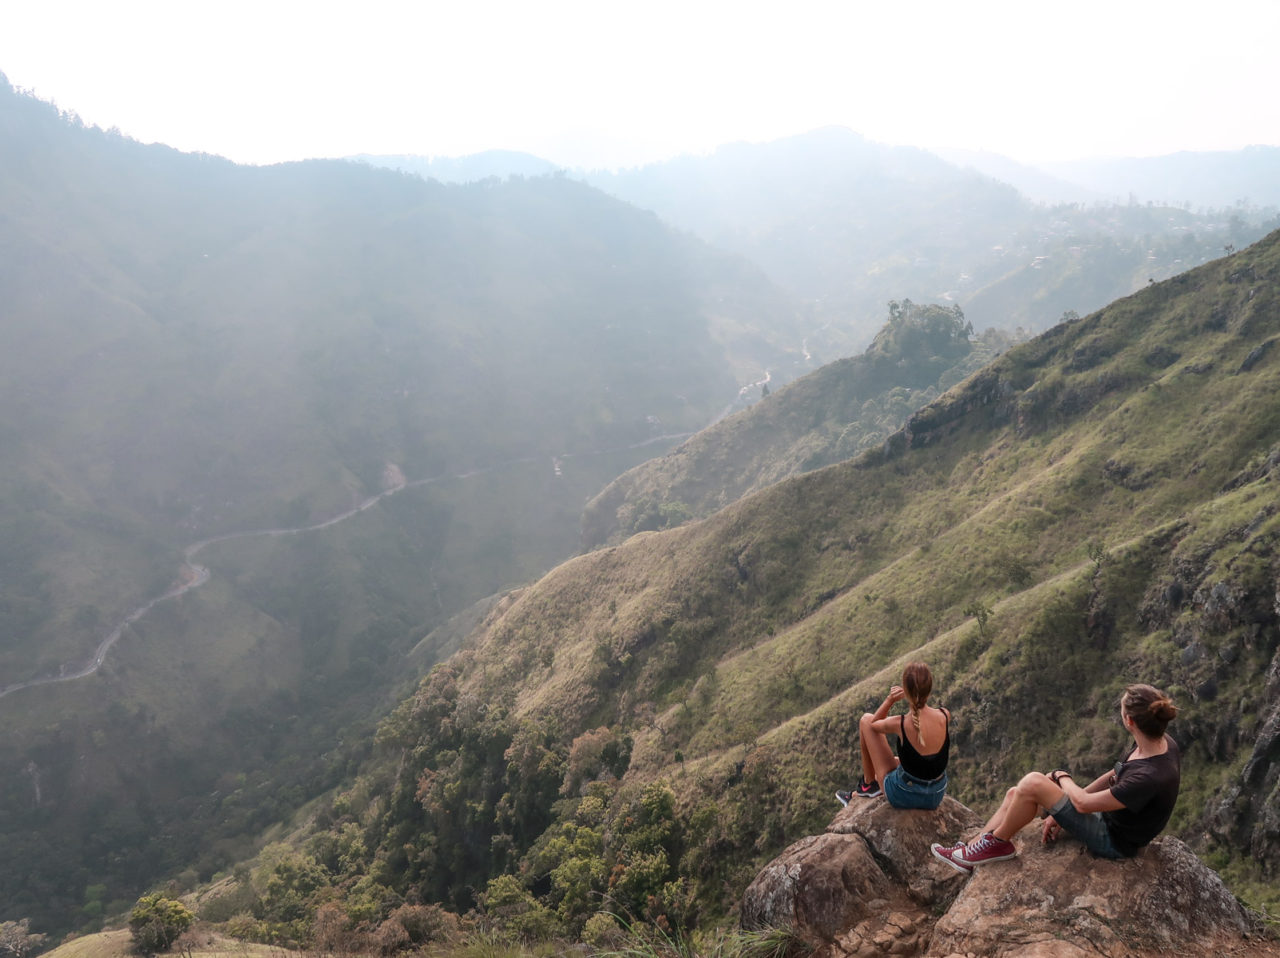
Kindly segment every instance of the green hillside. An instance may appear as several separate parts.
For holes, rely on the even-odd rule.
[[[206,877],[245,854],[257,832],[338,780],[368,748],[366,732],[408,681],[403,655],[475,601],[535,578],[577,550],[580,507],[610,479],[710,421],[736,396],[740,379],[785,360],[801,340],[795,308],[751,267],[587,186],[559,177],[449,186],[353,163],[315,162],[255,168],[134,142],[16,93],[0,78],[0,570],[1,858],[16,865],[0,873],[0,913],[24,915],[46,931],[91,923],[107,903],[185,866]],[[200,589],[151,605],[200,575],[183,556],[213,573]],[[87,906],[85,888],[101,886],[96,908]]]
[[[909,656],[934,666],[936,699],[954,709],[952,789],[965,803],[984,809],[1030,767],[1106,768],[1125,742],[1114,706],[1125,683],[1145,680],[1170,690],[1183,711],[1171,729],[1184,751],[1184,788],[1170,829],[1192,843],[1248,902],[1276,905],[1275,728],[1280,711],[1276,469],[1280,455],[1280,233],[1251,248],[1174,278],[1011,350],[916,414],[878,450],[768,487],[704,519],[578,557],[500,602],[455,656],[435,669],[378,729],[379,758],[317,813],[308,839],[263,864],[243,890],[264,935],[287,919],[274,875],[312,874],[312,890],[297,897],[293,933],[304,934],[309,907],[338,890],[349,916],[385,917],[398,901],[442,902],[459,909],[475,905],[515,935],[600,935],[603,909],[685,926],[729,914],[757,868],[790,841],[821,829],[833,811],[832,793],[854,775],[857,715],[878,702]]]
[[[835,361],[769,395],[767,399],[694,435],[665,456],[640,464],[613,481],[586,505],[582,519],[584,545],[589,549],[639,532],[666,528],[694,517],[705,517],[742,497],[787,477],[819,468],[882,444],[912,413],[981,367],[1009,345],[1008,338],[993,329],[976,338],[959,307],[920,306],[909,301],[890,303],[890,319],[863,355]]]

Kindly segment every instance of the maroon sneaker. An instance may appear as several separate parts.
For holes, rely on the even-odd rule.
[[[964,874],[971,874],[973,869],[972,865],[955,857],[965,850],[965,845],[962,841],[952,845],[946,846],[939,843],[931,844],[930,849],[935,858],[949,865],[956,870]]]
[[[953,861],[965,864],[971,869],[975,866],[988,863],[1009,860],[1015,857],[1018,852],[1012,842],[999,838],[988,831],[976,840],[965,845],[953,855]]]
[[[990,833],[985,833],[979,838],[967,844],[961,842],[946,847],[936,842],[929,847],[935,857],[962,873],[972,873],[975,866],[992,862],[1009,860],[1017,856],[1016,848],[1011,842],[997,837]]]

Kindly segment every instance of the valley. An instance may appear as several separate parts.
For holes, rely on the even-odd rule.
[[[376,505],[385,498],[405,490],[447,481],[462,481],[513,466],[535,461],[526,457],[452,476],[407,480],[397,466],[388,465],[389,487],[365,500],[347,511],[315,524],[296,528],[275,528],[226,533],[193,543],[182,550],[183,563],[174,586],[131,612],[98,645],[89,664],[81,667],[68,663],[60,667],[56,675],[36,678],[0,689],[0,698],[23,689],[86,678],[101,668],[111,647],[120,639],[125,630],[140,620],[158,604],[175,599],[205,584],[210,578],[210,569],[194,563],[194,557],[208,546],[246,538],[287,536],[326,529],[355,516]],[[687,438],[687,434],[657,436],[625,447],[624,451],[672,443]],[[591,457],[592,453],[552,456],[552,467],[558,477],[562,475],[561,459]]]

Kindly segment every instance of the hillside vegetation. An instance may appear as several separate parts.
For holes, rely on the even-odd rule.
[[[1170,830],[1191,842],[1248,902],[1275,905],[1280,690],[1276,482],[1280,480],[1280,233],[1251,248],[1174,278],[1011,350],[916,414],[877,450],[768,487],[704,519],[578,557],[501,601],[455,656],[435,668],[378,729],[380,759],[318,811],[307,838],[264,859],[236,892],[269,934],[274,927],[302,936],[318,902],[339,891],[350,927],[378,928],[404,900],[475,906],[514,936],[605,935],[615,913],[647,918],[674,929],[730,914],[760,863],[830,819],[833,791],[855,775],[856,716],[880,701],[908,658],[925,658],[935,669],[935,699],[954,710],[952,792],[981,810],[1031,767],[1107,768],[1126,741],[1115,708],[1124,684],[1145,680],[1169,690],[1183,710],[1171,728],[1183,751],[1183,788]],[[277,877],[310,875],[287,900]]]
[[[921,306],[908,301],[891,303],[889,321],[862,355],[833,362],[769,395],[767,402],[760,402],[694,435],[665,456],[640,464],[613,481],[587,504],[583,516],[583,543],[588,549],[642,531],[664,529],[693,517],[702,518],[748,494],[790,476],[816,469],[882,444],[911,414],[981,367],[1009,345],[1008,338],[991,329],[977,338],[959,307]]]

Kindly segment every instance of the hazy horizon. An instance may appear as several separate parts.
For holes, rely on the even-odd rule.
[[[253,164],[364,153],[453,158],[496,149],[526,152],[570,168],[625,168],[739,142],[766,142],[828,126],[845,127],[877,143],[993,153],[1028,164],[1101,157],[1135,157],[1280,145],[1280,106],[1242,91],[1268,89],[1271,40],[1280,33],[1280,5],[1260,0],[1224,0],[1209,18],[1193,3],[1074,4],[1069,8],[1030,8],[1003,0],[969,6],[926,1],[907,10],[831,2],[800,2],[786,11],[716,2],[601,5],[573,0],[531,5],[502,1],[456,6],[375,0],[358,8],[283,0],[262,7],[238,0],[211,6],[132,0],[106,6],[75,0],[13,8],[0,15],[0,67],[11,83],[94,124],[138,139]]]

